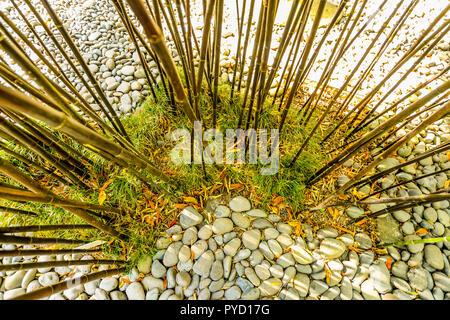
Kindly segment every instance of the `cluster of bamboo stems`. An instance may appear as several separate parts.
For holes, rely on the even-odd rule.
[[[393,168],[374,174],[370,171],[424,129],[448,115],[450,108],[448,97],[450,81],[445,79],[449,66],[420,84],[381,112],[376,113],[392,94],[432,51],[449,31],[448,6],[414,39],[392,69],[364,96],[355,101],[361,88],[421,0],[398,0],[393,8],[339,88],[326,99],[330,82],[343,59],[388,1],[384,0],[369,15],[368,0],[342,0],[324,31],[319,31],[327,0],[319,0],[312,21],[311,17],[314,0],[293,1],[274,57],[270,56],[274,45],[273,32],[280,0],[264,0],[259,4],[254,0],[236,0],[237,48],[235,52],[230,97],[219,97],[219,90],[221,50],[225,4],[223,0],[202,0],[204,22],[201,39],[196,38],[191,11],[194,3],[190,0],[111,0],[136,50],[153,98],[157,102],[156,88],[161,87],[170,105],[170,111],[192,123],[201,120],[204,127],[217,128],[221,104],[226,100],[236,101],[239,108],[238,128],[255,129],[260,128],[262,116],[277,104],[279,113],[278,127],[281,139],[271,143],[282,144],[286,121],[293,120],[305,129],[305,137],[286,165],[292,167],[307,150],[311,139],[327,120],[336,121],[336,125],[325,128],[324,144],[346,132],[342,141],[331,153],[333,158],[310,177],[309,186],[335,172],[346,161],[373,146],[381,148],[378,155],[367,163],[344,185],[312,211],[334,206],[355,204],[351,202],[329,202],[352,188],[372,183],[395,170],[433,155],[448,151],[450,144],[446,142]],[[121,209],[63,198],[25,169],[29,169],[51,178],[52,183],[89,189],[94,160],[67,142],[67,138],[119,167],[125,168],[151,189],[167,192],[168,188],[178,188],[177,177],[169,177],[134,146],[120,119],[74,41],[48,0],[39,0],[39,8],[29,0],[22,4],[9,0],[35,38],[31,41],[5,13],[0,12],[0,148],[5,155],[0,161],[0,173],[7,178],[0,186],[0,198],[14,203],[35,202],[58,206],[83,219],[88,225],[28,226],[0,228],[0,243],[37,244],[80,244],[80,240],[16,236],[12,233],[85,228],[95,228],[118,239],[127,239],[124,234],[110,226],[99,211],[122,213]],[[389,199],[397,204],[370,216],[374,217],[416,205],[449,199],[448,188],[433,194],[415,197]],[[316,59],[330,40],[332,45],[326,57],[319,80],[309,95],[301,98],[298,107],[299,89],[309,84],[308,75],[317,63]],[[78,91],[58,62],[62,57],[101,109],[98,113]],[[21,298],[39,298],[66,288],[68,283],[62,282],[51,288],[42,288]],[[392,139],[395,133],[426,112],[428,116],[400,139]],[[55,254],[54,250],[20,250],[20,252],[0,252],[0,257],[10,254],[24,255]],[[447,169],[371,192],[366,198],[434,174],[445,173]],[[178,70],[165,39],[172,41],[180,58],[182,73]],[[413,103],[406,103],[410,96],[431,85],[436,88]],[[30,216],[36,213],[2,205],[0,212]],[[119,268],[81,277],[81,282],[123,271]],[[159,84],[150,70],[147,54],[156,63],[161,79]],[[199,103],[202,96],[210,97],[212,113],[208,115]],[[50,50],[32,20],[36,21],[57,50]],[[34,264],[1,266],[0,271],[38,267]],[[384,85],[405,66],[410,66],[386,91]],[[371,126],[389,112],[396,112],[389,119],[375,127]],[[119,261],[102,260],[84,261],[84,263],[124,264]],[[382,203],[384,199],[374,200],[363,199],[356,204]],[[270,106],[267,102],[273,87],[277,87]],[[58,265],[76,265],[82,262],[68,261]],[[333,42],[329,38],[332,32],[338,32]],[[254,44],[251,53],[247,50],[252,40]],[[37,56],[37,60],[30,59],[30,51]],[[68,253],[67,249],[60,249],[59,254]],[[17,66],[23,71],[24,76],[17,72]],[[162,34],[165,27],[169,34]],[[369,58],[376,47],[375,55]]]

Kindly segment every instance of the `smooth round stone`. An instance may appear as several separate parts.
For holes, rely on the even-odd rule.
[[[247,267],[244,272],[248,280],[256,287],[260,285],[261,281],[258,277],[256,273],[253,268]]]
[[[406,280],[407,279],[408,265],[403,261],[397,261],[393,263],[391,269],[392,275]]]
[[[262,262],[264,259],[264,257],[260,250],[257,249],[253,251],[249,259],[250,264],[253,266],[255,266]]]
[[[229,203],[229,207],[230,207],[232,211],[239,212],[248,211],[251,209],[251,205],[248,199],[245,198],[241,196],[240,196],[233,198]]]
[[[259,249],[261,252],[267,259],[272,260],[274,259],[274,255],[269,247],[267,242],[265,241],[261,241],[259,247]]]
[[[241,213],[237,212],[232,212],[231,217],[232,220],[234,224],[241,228],[246,229],[250,226],[250,220],[248,217]]]
[[[381,300],[381,298],[379,294],[376,290],[371,279],[368,279],[361,283],[361,293],[365,300]]]
[[[436,287],[447,293],[449,293],[450,291],[450,278],[445,274],[441,272],[434,272],[432,275],[432,277],[434,281]],[[447,295],[446,295],[447,297],[449,296]]]
[[[158,239],[156,243],[156,248],[159,250],[165,249],[170,245],[171,241],[171,239],[167,237],[162,237]]]
[[[116,278],[111,277],[109,278],[105,278],[101,280],[99,287],[104,290],[108,292],[112,291],[117,288],[118,284],[118,279]]]
[[[204,277],[208,277],[210,272],[210,270],[214,260],[214,255],[212,251],[208,250],[201,255],[199,259],[195,262],[193,267],[193,271],[197,274]]]
[[[276,278],[282,279],[282,278],[284,274],[284,270],[282,266],[278,264],[277,264],[270,266],[269,270],[270,270],[271,275]]]
[[[196,242],[198,238],[197,231],[196,227],[191,227],[187,229],[183,234],[182,240],[183,244],[187,245],[191,245],[195,243]],[[168,246],[167,244],[166,249]]]
[[[289,235],[285,234],[280,234],[276,239],[276,240],[282,247],[284,249],[291,247],[293,244],[294,246],[294,241]],[[273,230],[273,228],[268,228],[264,230]]]
[[[317,231],[317,236],[319,239],[330,238],[336,238],[339,234],[337,230],[333,228],[322,228]]]
[[[161,278],[165,276],[167,270],[166,269],[164,265],[158,260],[154,260],[154,261],[152,264],[151,272],[153,276],[157,278]]]
[[[164,288],[164,281],[161,279],[156,278],[152,276],[147,276],[142,280],[142,284],[147,291],[154,289],[158,289],[162,291]]]
[[[315,297],[319,296],[328,290],[329,286],[324,282],[320,280],[312,280],[309,285],[309,290],[310,296]]]
[[[218,205],[215,211],[215,217],[218,218],[225,218],[230,217],[231,213],[231,211],[229,207],[222,205]]]
[[[233,230],[233,221],[228,218],[218,218],[220,219],[216,219],[213,224],[213,232],[216,234],[223,234],[229,232]]]
[[[242,292],[240,288],[237,286],[233,286],[225,290],[225,294],[224,294],[226,299],[229,300],[238,300],[241,296]]]
[[[411,217],[406,211],[401,210],[393,212],[393,215],[396,220],[403,223],[409,220]]]
[[[46,286],[53,285],[59,282],[59,277],[57,273],[55,272],[47,272],[39,277],[38,279],[39,283],[43,286]]]
[[[214,261],[211,267],[210,276],[211,279],[215,281],[218,280],[223,277],[224,273],[223,265],[221,261],[217,260],[215,261]]]
[[[235,238],[236,238],[237,234],[236,232],[232,231],[233,232],[229,232],[223,235],[223,242],[227,243],[231,240]]]
[[[95,280],[88,282],[84,284],[84,290],[87,294],[92,296],[93,295],[95,294],[95,291],[98,287],[100,283],[100,280]],[[31,286],[31,284],[36,281],[32,281],[30,284]],[[28,291],[28,288],[27,289]]]
[[[276,239],[280,234],[280,232],[274,228],[268,228],[264,229],[264,238],[265,240]]]
[[[320,254],[329,259],[334,259],[338,258],[346,251],[346,247],[344,243],[341,241],[336,239],[330,238],[326,238],[321,242],[320,247]]]
[[[426,270],[421,267],[413,267],[408,271],[407,276],[410,286],[415,289],[419,291],[424,291],[427,287],[427,279]]]
[[[37,270],[35,269],[32,269],[28,270],[22,280],[21,285],[22,288],[27,288],[30,282],[34,280]],[[1,286],[1,282],[0,280],[0,284]]]
[[[424,248],[424,244],[422,243],[414,243],[406,245],[410,253],[416,253],[421,252]],[[415,235],[408,235],[404,237],[404,241],[417,240],[421,239],[419,236]]]
[[[266,218],[267,216],[267,215],[263,210],[257,209],[253,209],[248,211],[245,213],[249,216],[257,218]]]
[[[182,227],[179,225],[176,224],[166,230],[166,234],[170,235],[174,235],[178,233],[182,232]]]
[[[189,273],[184,271],[180,272],[176,275],[176,283],[183,288],[185,288],[189,285],[191,281],[191,277]]]
[[[304,265],[312,263],[314,260],[313,256],[304,248],[298,245],[293,245],[295,246],[291,246],[291,252],[295,261],[299,263]]]
[[[389,271],[386,266],[384,262],[380,262],[375,264],[374,264],[369,267],[370,277],[371,280],[374,287],[378,292],[383,294],[386,293],[390,292],[392,289],[390,275]]]
[[[235,262],[240,261],[246,259],[251,255],[251,251],[249,249],[245,248],[240,250],[239,250],[237,254],[233,257],[233,259]]]
[[[191,257],[191,250],[188,245],[183,245],[179,251],[178,256],[179,261],[184,262],[190,259]]]
[[[443,257],[441,250],[435,245],[429,244],[425,246],[424,251],[425,262],[435,269],[440,270],[444,269],[444,255]]]
[[[176,284],[176,280],[177,270],[176,270],[173,268],[169,268],[166,275],[167,284],[167,288],[170,289],[171,289],[175,288]]]
[[[19,287],[21,287],[22,281],[27,271],[25,270],[20,270],[18,271],[17,271],[13,274],[6,277],[4,284],[6,290],[10,290],[15,289]]]
[[[163,263],[165,267],[170,267],[175,266],[178,262],[178,257],[179,251],[183,243],[179,242],[173,242],[167,249],[164,255],[163,259]]]
[[[223,249],[224,253],[229,256],[233,257],[237,252],[241,244],[241,240],[238,238],[234,238],[225,245]]]
[[[241,297],[242,300],[258,300],[260,296],[260,292],[259,288],[253,288],[243,293]]]
[[[434,229],[433,227],[432,233],[437,236],[441,236],[444,235],[446,228],[439,222],[435,222],[434,225]]]
[[[203,221],[203,217],[197,210],[190,206],[189,206],[185,208],[184,208],[181,213],[179,219],[180,223],[183,228],[183,230],[201,223]]]
[[[145,273],[150,273],[152,264],[152,257],[149,255],[144,255],[139,261],[137,265],[138,271],[147,274]]]
[[[222,278],[211,282],[208,288],[212,293],[216,292],[222,289],[225,283],[225,280]]]
[[[412,222],[408,221],[401,226],[403,233],[408,235],[413,234],[415,230],[414,225]]]
[[[283,252],[283,250],[280,244],[275,240],[268,240],[267,243],[274,256],[277,257],[281,256]]]
[[[357,247],[360,249],[366,250],[371,248],[372,246],[372,242],[371,237],[364,233],[356,233],[353,241],[358,242],[359,246]]]
[[[217,243],[214,238],[210,238],[208,241],[208,245],[210,250],[212,251],[216,251],[217,249]]]
[[[277,228],[278,231],[283,234],[288,234],[288,235],[292,233],[292,228],[289,224],[283,223],[278,223]]]
[[[252,224],[253,228],[262,229],[269,228],[273,228],[273,224],[266,219],[262,218],[258,218],[254,220],[253,220]]]
[[[354,219],[358,218],[364,214],[364,210],[360,208],[354,206],[350,206],[346,211],[347,215]]]
[[[198,259],[208,248],[208,243],[204,240],[198,240],[198,241],[194,243],[191,247],[191,251],[193,252],[194,259]]]
[[[15,289],[9,290],[4,292],[4,294],[3,299],[6,300],[12,299],[16,297],[20,296],[26,293],[24,288],[15,288]]]
[[[252,229],[252,230],[245,231],[242,235],[242,241],[244,246],[250,250],[254,250],[258,248],[260,241],[261,237],[261,233],[260,230],[256,229]]]
[[[271,274],[269,267],[268,267],[264,265],[260,264],[260,265],[255,266],[255,272],[261,280],[265,280],[269,278],[270,278]]]
[[[213,234],[212,227],[211,225],[204,225],[203,228],[202,226],[198,232],[198,238],[205,240],[209,239],[212,235]]]
[[[272,296],[276,294],[281,290],[282,284],[281,280],[276,278],[270,278],[268,279],[263,281],[259,287],[260,293],[261,291],[261,296]]]
[[[110,292],[110,296],[111,300],[127,300],[127,298],[126,294],[120,291],[117,290]],[[146,300],[157,300],[157,296],[155,299],[147,299],[147,298],[149,295],[147,292]]]
[[[126,290],[126,294],[129,300],[145,300],[145,294],[144,289],[141,284],[142,283],[137,282],[133,282],[128,286]]]
[[[438,216],[438,214],[436,210],[432,207],[429,207],[425,209],[423,214],[425,219],[431,223],[433,223],[437,220]]]
[[[291,253],[286,253],[282,255],[277,259],[277,264],[281,265],[283,268],[287,268],[287,267],[295,265],[295,261]]]
[[[277,215],[272,213],[273,214],[269,214],[267,217],[267,219],[274,223],[277,223],[281,221],[281,217]]]

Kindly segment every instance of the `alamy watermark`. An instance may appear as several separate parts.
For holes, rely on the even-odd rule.
[[[270,129],[270,139],[272,142],[269,147],[269,138],[267,129],[250,129],[246,130],[240,129],[226,129],[225,133],[218,129],[208,129],[203,132],[202,123],[196,120],[193,132],[187,129],[176,129],[171,133],[172,141],[178,142],[171,152],[171,159],[174,164],[201,164],[203,154],[203,161],[207,164],[235,164],[239,165],[246,164],[261,164],[260,171],[260,175],[273,175],[277,173],[279,169],[279,133],[278,129]]]

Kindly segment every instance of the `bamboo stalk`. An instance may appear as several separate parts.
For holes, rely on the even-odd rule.
[[[14,208],[4,207],[6,206],[0,206],[0,212],[5,213],[9,213],[25,215],[33,216],[37,216],[37,214],[33,212],[22,210]]]
[[[419,180],[427,177],[436,175],[440,173],[443,173],[450,170],[450,168],[446,168],[448,169],[444,169],[427,174],[422,175],[415,177],[412,179],[401,182],[391,186],[375,192],[371,193],[368,195],[362,198],[362,200],[363,200],[377,194],[379,194],[388,190],[401,186],[405,184]]]
[[[84,126],[80,123],[59,111],[50,108],[30,98],[15,90],[0,85],[0,101],[7,109],[23,113],[47,123],[50,127],[55,128],[64,133],[77,140],[85,146],[97,152],[99,150],[111,155],[115,158],[123,160],[129,166],[132,164],[146,170],[158,178],[170,184],[171,180],[166,175],[143,159],[122,148],[94,131]]]
[[[175,92],[175,98],[176,102],[180,103],[183,111],[192,123],[198,119],[187,99],[185,91],[174,62],[167,47],[160,29],[151,17],[147,14],[142,0],[126,0],[143,27],[148,40],[161,61],[170,82]]]
[[[0,258],[6,257],[13,256],[38,256],[51,255],[74,254],[80,254],[100,252],[102,251],[101,247],[96,249],[38,249],[26,250],[22,249],[18,250],[0,250]]]
[[[38,225],[18,226],[4,227],[0,227],[0,233],[11,233],[32,232],[46,231],[63,230],[86,229],[91,229],[96,228],[91,225],[83,224],[64,224],[62,225]]]
[[[41,2],[57,28],[79,63],[101,100],[103,104],[107,108],[108,112],[104,111],[105,115],[109,118],[113,125],[124,138],[131,142],[117,114],[111,105],[104,92],[90,70],[86,62],[67,31],[62,22],[51,7],[47,0],[41,0]],[[98,101],[98,106],[103,106],[92,91],[91,96]],[[29,0],[25,0],[31,10],[32,6]],[[85,85],[88,90],[90,90],[90,85]],[[84,81],[84,78],[79,76],[80,80]],[[76,73],[77,68],[72,67]],[[70,57],[66,61],[71,62]],[[65,51],[60,49],[61,53]],[[34,14],[37,18],[38,15]],[[57,42],[54,43],[58,46]],[[45,25],[43,25],[44,29]]]
[[[445,151],[450,149],[450,142],[445,142],[421,154],[417,155],[413,158],[393,167],[380,172],[374,175],[365,178],[360,180],[359,182],[355,183],[355,187],[356,186],[367,184],[371,184],[380,178],[403,167],[419,161],[426,158]]]
[[[441,108],[435,112],[426,119],[415,128],[408,133],[397,141],[369,164],[363,168],[351,179],[335,192],[335,195],[331,196],[324,201],[319,206],[325,204],[335,197],[335,196],[340,194],[349,188],[357,181],[358,181],[367,173],[382,161],[387,158],[391,155],[402,145],[411,139],[415,135],[429,125],[447,115],[450,111],[450,101]]]
[[[98,279],[100,279],[114,275],[124,273],[126,270],[125,266],[120,268],[101,271],[94,273],[90,274],[86,274],[74,279],[65,280],[54,285],[43,287],[28,293],[16,297],[10,300],[34,300],[41,299],[68,289],[72,287],[75,284],[82,284]]]
[[[62,244],[73,245],[84,244],[88,242],[84,240],[53,238],[42,238],[32,237],[12,236],[8,236],[0,234],[0,243],[11,244],[25,244],[29,245],[34,244]]]
[[[367,133],[320,169],[312,176],[308,182],[309,186],[318,181],[320,178],[332,171],[338,166],[350,158],[362,147],[372,141],[387,130],[388,130],[434,98],[450,89],[450,80],[445,82],[437,88],[425,96],[419,99],[390,119]]]
[[[92,259],[88,260],[80,260],[58,261],[51,261],[28,263],[10,264],[0,265],[0,272],[13,271],[26,270],[42,268],[50,268],[76,266],[85,265],[89,265],[93,264],[97,265],[122,265],[128,262],[121,260],[114,260]]]
[[[414,240],[402,241],[394,243],[386,244],[381,245],[382,248],[393,246],[399,247],[404,246],[415,244],[433,243],[442,242],[446,242],[450,241],[450,236],[446,236],[448,237],[429,238],[425,239],[418,239]]]

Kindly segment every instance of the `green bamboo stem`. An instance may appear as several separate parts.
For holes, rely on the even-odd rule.
[[[384,244],[380,246],[383,248],[393,246],[400,247],[415,244],[435,243],[440,242],[446,242],[450,241],[450,236],[446,236],[448,237],[429,238],[425,239],[418,239],[414,240],[402,241],[394,243]]]

